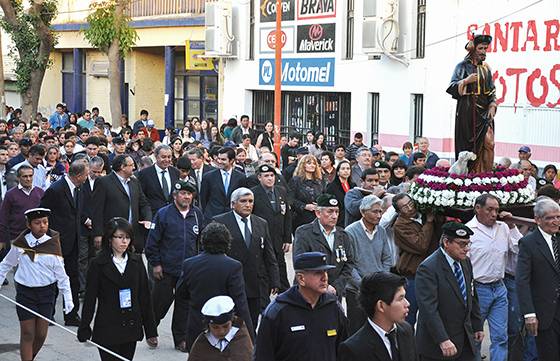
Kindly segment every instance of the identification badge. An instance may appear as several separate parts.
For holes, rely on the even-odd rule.
[[[121,309],[127,308],[131,308],[132,307],[131,300],[131,289],[120,289],[119,292],[120,305]]]
[[[301,325],[297,326],[292,326],[291,329],[292,332],[302,331],[305,330],[305,326],[304,325]]]
[[[337,334],[337,330],[335,329],[330,329],[332,330],[327,330],[327,336],[329,337],[336,336]]]

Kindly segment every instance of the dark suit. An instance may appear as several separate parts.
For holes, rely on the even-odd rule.
[[[539,360],[557,360],[560,352],[560,271],[556,266],[553,255],[539,228],[522,238],[519,242],[519,252],[516,273],[516,285],[521,315],[535,313],[538,320],[538,331],[536,342]]]
[[[132,212],[131,221],[134,233],[134,245],[137,252],[141,252],[144,246],[143,231],[144,226],[138,221],[151,221],[151,213],[149,204],[141,188],[139,181],[134,177],[130,177],[128,184],[130,191],[130,198],[114,171],[111,174],[97,179],[95,189],[93,193],[93,225],[92,236],[103,236],[103,231],[106,224],[112,217],[120,217],[129,220],[129,208]]]
[[[137,178],[140,183],[142,190],[148,201],[153,215],[160,209],[168,204],[172,198],[171,195],[174,186],[177,182],[179,178],[179,170],[171,166],[165,170],[168,171],[171,182],[168,186],[170,196],[165,198],[160,181],[161,175],[156,172],[155,164],[138,172]]]
[[[216,169],[216,168],[206,164],[203,164],[201,177],[200,178],[200,182],[196,175],[196,170],[192,168],[189,175],[196,184],[197,186],[197,191],[196,196],[193,200],[193,204],[201,208],[200,203],[200,193],[201,189],[202,181],[208,173]]]
[[[366,323],[352,336],[339,345],[337,361],[391,361],[388,351],[383,341],[367,320]],[[417,360],[416,348],[415,346],[414,333],[411,326],[408,323],[404,322],[397,325],[397,342],[399,353],[399,361],[413,361]]]
[[[214,296],[229,295],[235,302],[235,313],[248,325],[252,324],[247,303],[243,273],[243,267],[241,263],[223,254],[212,254],[204,252],[196,256],[189,258],[183,262],[182,275],[178,283],[176,297],[189,304],[187,328],[187,347],[190,348],[199,334],[206,328],[201,311],[205,302]],[[248,326],[249,333],[254,341],[255,336],[253,328]]]
[[[262,301],[269,296],[271,288],[279,288],[279,277],[278,266],[271,240],[267,222],[263,219],[254,215],[250,215],[252,240],[249,249],[246,245],[233,211],[215,217],[214,220],[225,225],[231,233],[232,238],[230,251],[228,253],[229,256],[239,261],[243,264],[243,272],[247,297],[252,320],[255,330],[258,322],[258,316],[263,308],[267,306],[268,302],[264,304]]]
[[[81,205],[79,199],[79,188],[75,188],[76,196],[76,201],[73,197],[65,176],[52,184],[45,192],[41,200],[40,207],[49,208],[51,212],[49,219],[49,227],[54,230],[60,233],[60,238],[65,270],[69,278],[73,301],[74,301],[74,308],[69,314],[65,314],[65,319],[75,318],[79,309],[79,301],[78,294],[80,287],[79,279],[78,256],[78,243],[80,238],[81,228]]]
[[[275,202],[274,206],[270,201],[269,197],[264,188],[259,184],[251,189],[254,195],[254,203],[253,214],[254,214],[266,220],[268,224],[269,230],[274,230],[270,233],[274,250],[278,264],[280,281],[280,292],[287,290],[290,286],[287,276],[285,257],[283,249],[283,244],[287,243],[292,244],[292,220],[291,211],[289,207],[287,193],[285,189],[277,185],[274,186],[274,194]]]
[[[201,207],[205,216],[206,220],[210,221],[215,216],[230,211],[230,200],[232,192],[236,189],[245,185],[245,176],[243,173],[233,169],[230,172],[228,191],[226,195],[224,188],[224,184],[222,178],[222,172],[219,168],[203,175],[203,177],[199,199]]]
[[[472,265],[469,258],[460,262],[464,277],[467,296],[467,300],[465,304],[454,273],[441,248],[440,248],[421,263],[417,270],[415,279],[416,295],[419,311],[416,333],[416,343],[419,355],[423,358],[440,360],[445,359],[440,348],[440,343],[446,340],[451,340],[456,347],[458,352],[456,360],[468,360],[472,359],[476,349],[474,338],[474,332],[483,331],[479,308],[478,298],[473,279]]]

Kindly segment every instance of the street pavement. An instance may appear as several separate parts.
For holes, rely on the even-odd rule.
[[[56,326],[50,326],[45,344],[36,358],[35,361],[74,361],[82,359],[99,360],[97,348],[89,344],[77,342],[76,336]],[[19,323],[16,313],[15,306],[0,296],[0,361],[19,361]],[[159,346],[155,349],[150,349],[144,341],[138,343],[134,360],[139,361],[154,360],[158,359],[167,361],[186,360],[188,355],[175,350],[172,339],[171,324],[172,308],[158,327],[159,339]],[[0,294],[15,300],[15,292],[13,280],[13,271],[8,274],[10,285],[0,288]],[[55,317],[57,322],[63,323],[61,297],[59,297]],[[289,280],[293,279],[292,257],[290,252],[286,257]],[[483,343],[483,355],[488,355],[489,339],[488,328],[485,326],[485,339]],[[67,327],[76,333],[78,327]],[[488,356],[486,360],[491,360]]]

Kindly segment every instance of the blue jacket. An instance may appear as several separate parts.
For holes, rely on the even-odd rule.
[[[146,257],[152,266],[157,266],[162,265],[164,273],[177,277],[181,276],[182,268],[182,264],[184,260],[197,254],[198,237],[204,225],[203,220],[203,215],[199,208],[192,206],[184,219],[181,214],[173,202],[161,209],[157,212],[148,235],[145,248]]]

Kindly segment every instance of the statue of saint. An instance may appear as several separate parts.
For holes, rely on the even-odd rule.
[[[469,172],[483,172],[492,170],[494,159],[494,118],[497,108],[494,83],[491,69],[485,61],[487,49],[492,40],[490,35],[473,35],[472,39],[466,44],[465,48],[468,52],[467,57],[456,66],[449,86],[447,91],[457,102],[455,121],[455,155],[458,160],[460,151],[470,151],[476,154],[476,160],[469,163]]]

